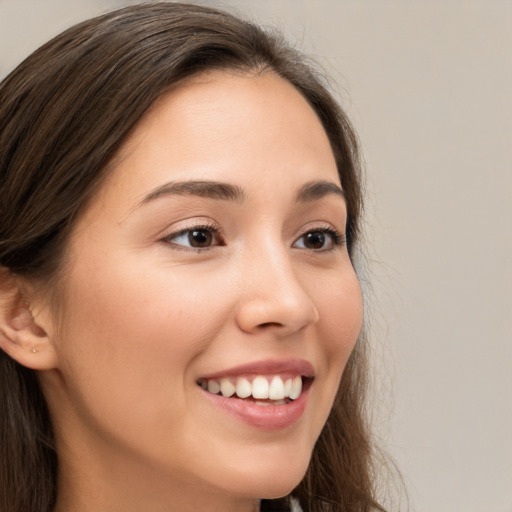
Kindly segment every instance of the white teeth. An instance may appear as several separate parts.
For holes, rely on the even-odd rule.
[[[252,387],[250,382],[245,378],[239,378],[238,380],[237,378],[236,389],[236,393],[239,398],[245,398],[249,397],[252,393]]]
[[[302,389],[302,377],[298,376],[284,380],[281,376],[266,376],[260,375],[253,378],[252,383],[247,377],[229,378],[225,377],[218,380],[213,379],[203,380],[197,383],[204,389],[213,394],[220,394],[227,398],[231,397],[236,394],[237,397],[244,399],[252,396],[259,405],[280,405],[287,402],[287,399],[295,400],[301,395]],[[274,403],[266,402],[258,402],[270,399]]]
[[[293,379],[289,378],[285,381],[284,386],[284,396],[289,398],[291,390],[292,386],[292,380]]]
[[[265,377],[259,376],[253,380],[252,385],[252,394],[253,398],[258,399],[269,399],[269,385],[268,381]]]
[[[226,397],[231,397],[235,392],[235,386],[228,378],[224,378],[220,380],[220,390],[223,396]]]
[[[272,380],[270,384],[268,397],[272,400],[281,400],[285,398],[284,387],[283,381],[280,377],[276,376]]]
[[[301,377],[295,377],[292,383],[292,387],[290,393],[289,398],[293,400],[297,399],[300,395],[302,391],[302,381]]]

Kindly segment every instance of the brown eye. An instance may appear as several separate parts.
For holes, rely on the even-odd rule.
[[[325,233],[317,231],[307,233],[304,237],[304,244],[305,248],[312,249],[316,250],[324,248],[327,240]]]
[[[166,237],[162,240],[175,246],[192,249],[207,249],[215,246],[224,245],[217,228],[206,226],[200,226],[188,229],[184,229]]]
[[[205,229],[196,229],[188,231],[188,239],[190,247],[198,248],[202,248],[209,247],[212,243],[214,238],[212,232]]]
[[[309,231],[301,236],[293,245],[293,246],[297,248],[315,251],[329,251],[340,245],[344,245],[345,241],[344,236],[329,228],[330,229],[318,229]]]

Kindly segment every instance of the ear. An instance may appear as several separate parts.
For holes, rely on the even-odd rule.
[[[35,309],[24,292],[19,279],[12,275],[7,269],[0,267],[0,348],[20,364],[26,367],[37,370],[48,370],[57,367],[57,355],[51,339],[48,333],[49,321],[49,314],[35,313]]]

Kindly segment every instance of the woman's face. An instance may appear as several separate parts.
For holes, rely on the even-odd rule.
[[[288,83],[274,75],[248,76],[215,72],[199,76],[158,100],[133,132],[116,159],[116,166],[73,229],[67,259],[62,308],[62,324],[52,335],[59,367],[41,375],[56,427],[62,467],[95,483],[95,494],[104,486],[133,498],[150,491],[188,496],[200,503],[204,495],[210,500],[274,497],[288,493],[302,479],[316,441],[329,413],[346,362],[359,334],[362,312],[360,289],[344,243],[346,206],[329,142],[318,118],[303,97]]]

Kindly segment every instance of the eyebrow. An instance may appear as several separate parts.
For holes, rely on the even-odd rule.
[[[172,182],[164,184],[151,192],[141,201],[140,205],[145,204],[155,199],[165,196],[179,195],[180,196],[196,196],[219,200],[242,202],[245,198],[245,193],[241,187],[235,185],[211,181],[184,181],[182,182]]]
[[[180,196],[196,196],[219,200],[239,202],[243,202],[246,196],[245,191],[240,186],[214,181],[208,181],[195,180],[191,181],[169,182],[157,188],[144,197],[138,206],[145,204],[161,197],[177,195]],[[345,194],[341,187],[332,182],[320,180],[306,183],[299,190],[296,197],[296,202],[302,203],[315,201],[331,194],[344,198]]]
[[[322,181],[314,181],[304,184],[299,191],[296,198],[297,202],[311,202],[332,194],[345,198],[345,194],[341,187],[332,182],[320,180]]]

